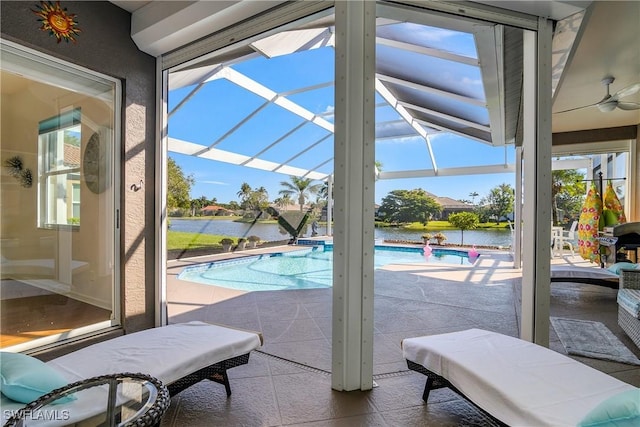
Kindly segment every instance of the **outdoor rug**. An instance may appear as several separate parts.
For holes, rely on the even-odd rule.
[[[601,322],[574,319],[551,317],[551,322],[556,332],[568,354],[612,361],[635,365],[640,365],[640,360]]]

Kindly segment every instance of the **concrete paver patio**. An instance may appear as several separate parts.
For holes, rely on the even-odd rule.
[[[177,275],[186,265],[209,260],[204,258],[171,262],[168,271],[169,323],[200,320],[261,331],[264,337],[265,346],[252,354],[249,364],[230,371],[233,394],[228,400],[219,384],[203,382],[176,396],[163,422],[165,426],[246,425],[442,425],[493,425],[492,421],[450,390],[442,389],[433,393],[428,406],[421,401],[424,377],[408,370],[400,349],[400,341],[406,337],[480,328],[519,337],[521,271],[514,269],[510,254],[503,251],[481,251],[483,255],[474,266],[435,264],[394,265],[375,270],[374,377],[377,386],[370,392],[340,393],[331,390],[331,289],[244,292],[178,280]],[[551,315],[601,321],[639,357],[640,351],[617,326],[616,290],[601,287],[556,282],[552,286]],[[576,359],[635,385],[640,386],[640,367],[586,358]],[[551,349],[565,353],[564,349],[551,327]],[[582,263],[576,256],[551,261]]]

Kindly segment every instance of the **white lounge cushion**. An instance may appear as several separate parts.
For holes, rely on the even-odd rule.
[[[261,345],[260,334],[196,321],[140,331],[95,344],[47,362],[72,381],[110,373],[129,372],[139,372],[148,374],[168,385],[188,374],[215,363],[248,353]]]
[[[67,379],[69,383],[101,375],[128,372],[149,374],[167,385],[189,374],[207,366],[248,353],[262,345],[261,336],[257,333],[195,321],[145,330],[125,335],[89,346],[47,362]],[[75,418],[81,419],[85,415],[95,413],[95,406],[87,397],[80,396],[73,402],[59,406],[55,409],[69,409]],[[25,405],[8,400],[2,395],[3,421],[7,420],[13,411],[17,411]],[[94,396],[99,396],[100,390],[90,390]],[[54,422],[50,425],[60,425]]]
[[[508,425],[519,426],[575,426],[596,406],[610,397],[635,387],[547,348],[513,337],[478,329],[471,329],[460,332],[404,339],[402,345],[405,359],[412,361],[445,378],[469,399],[492,415]]]
[[[606,269],[595,267],[566,266],[564,265],[553,265],[551,268],[551,278],[556,280],[561,279],[567,279],[567,281],[572,281],[569,279],[582,279],[603,280],[607,280],[616,282],[619,281],[619,276],[616,274]]]
[[[640,289],[635,289],[623,288],[618,291],[617,300],[618,305],[624,309],[635,318],[640,319]]]

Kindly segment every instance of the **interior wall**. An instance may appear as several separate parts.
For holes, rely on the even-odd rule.
[[[37,2],[1,1],[0,6],[0,32],[3,38],[122,80],[123,94],[120,175],[121,204],[120,221],[121,230],[120,253],[115,263],[121,265],[120,278],[124,329],[129,332],[154,326],[155,312],[154,255],[155,141],[155,59],[137,49],[130,36],[131,14],[106,1],[79,2],[65,1],[62,6],[71,14],[75,14],[75,19],[81,31],[75,43],[62,41],[58,44],[55,37],[40,29],[41,25],[32,11],[37,7]],[[141,191],[127,191],[132,183],[145,182]]]

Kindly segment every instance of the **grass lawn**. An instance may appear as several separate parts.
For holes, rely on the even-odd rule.
[[[216,235],[195,233],[171,231],[167,232],[167,250],[188,249],[195,249],[211,247],[221,247],[220,240],[226,237],[234,238],[231,236]],[[237,243],[236,239],[233,241]]]

